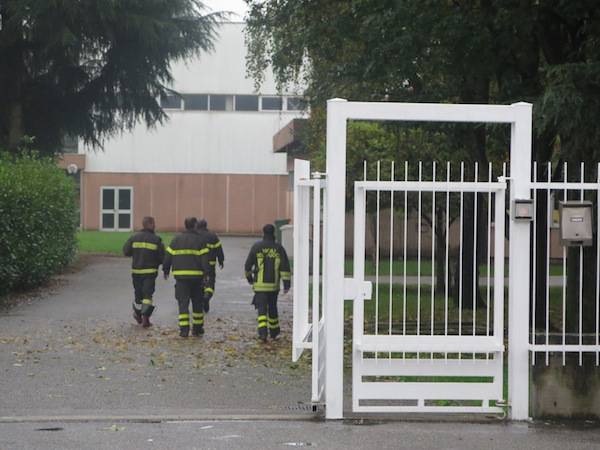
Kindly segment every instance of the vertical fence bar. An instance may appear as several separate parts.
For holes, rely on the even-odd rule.
[[[596,190],[596,349],[600,347],[600,162],[596,168],[596,182],[598,186]],[[597,349],[596,352],[596,366],[600,365],[600,353]]]
[[[431,315],[430,334],[434,336],[434,329],[435,301],[435,249],[436,227],[436,192],[437,191],[433,190],[432,195],[432,230],[431,234],[432,238],[431,250],[432,254],[431,259]],[[433,161],[432,172],[432,180],[434,184],[436,180],[436,163],[437,162]],[[433,352],[431,356],[433,360]]]
[[[449,251],[450,229],[450,192],[449,189],[446,193],[446,209],[445,234],[446,238],[445,247],[445,281],[444,304],[444,335],[448,336],[448,314],[449,280]],[[448,160],[446,170],[446,181],[450,183],[451,173],[451,165]],[[445,357],[447,358],[447,353],[445,353]]]
[[[488,205],[487,209],[488,213],[487,222],[487,260],[486,279],[487,283],[486,290],[486,336],[489,336],[490,314],[491,288],[491,269],[492,271],[491,262],[491,235],[492,213],[491,215],[492,207],[492,192],[488,192]],[[488,182],[492,182],[492,163],[489,161],[488,168]],[[489,357],[488,353],[487,357]]]
[[[393,301],[393,258],[394,236],[394,191],[393,188],[390,192],[390,234],[389,257],[389,295],[388,300],[389,310],[388,315],[389,327],[388,334],[392,335]],[[391,160],[391,181],[393,182],[395,178],[395,162]],[[390,359],[391,357],[391,351],[390,353]]]
[[[462,293],[463,285],[462,281],[463,279],[462,275],[463,265],[463,208],[464,204],[463,200],[464,198],[463,191],[461,188],[460,195],[460,205],[459,209],[460,213],[459,232],[460,233],[459,240],[459,294],[458,292],[459,300],[459,312],[458,334],[462,336]],[[464,183],[464,162],[461,162],[460,171],[460,179],[461,183]],[[460,360],[460,353],[459,358]]]
[[[494,218],[495,222],[494,241],[494,287],[493,336],[502,343],[504,340],[504,258],[505,222],[504,218],[505,212],[505,190],[495,191],[495,207]]]
[[[354,278],[359,282],[364,281],[365,256],[366,250],[365,246],[366,226],[366,190],[355,185],[354,190],[354,241],[353,274]],[[353,339],[355,343],[361,341],[364,334],[364,298],[360,296],[353,300],[353,318],[352,322],[353,330]],[[353,387],[352,391],[353,407],[356,409],[359,405],[359,388],[362,382],[361,375],[360,366],[363,356],[361,352],[353,344],[352,358],[353,362],[352,369]]]
[[[579,337],[578,341],[580,346],[582,345],[583,331],[582,321],[583,319],[582,309],[583,303],[583,266],[584,262],[583,255],[583,246],[579,246],[579,329],[578,331]],[[581,162],[580,167],[580,180],[582,184],[585,182],[585,171],[584,162]],[[584,199],[584,191],[583,186],[580,190],[580,200],[583,201]],[[579,365],[582,366],[582,351],[579,351]]]
[[[421,299],[421,242],[422,238],[421,233],[422,219],[421,215],[422,197],[422,193],[420,189],[418,192],[418,240],[417,247],[418,245],[417,254],[417,327],[416,334],[420,336],[420,321]],[[418,168],[418,181],[421,182],[422,180],[422,161],[419,161]],[[417,359],[419,358],[419,354],[417,352]]]
[[[375,264],[375,335],[378,335],[379,323],[379,269],[380,247],[380,190],[378,185],[376,192],[376,232],[375,255],[376,259]],[[381,181],[380,175],[381,163],[379,160],[377,163],[377,172],[376,176],[378,182]]]
[[[547,205],[546,217],[547,223],[546,232],[547,236],[546,243],[546,265],[545,269],[546,273],[545,312],[545,341],[546,345],[549,345],[549,333],[550,323],[549,324],[550,312],[550,246],[551,230],[552,218],[551,193],[549,188],[546,189]],[[549,184],[551,181],[552,163],[548,161],[547,170],[547,180]],[[546,367],[549,363],[549,352],[546,350],[545,359]],[[533,316],[535,316],[535,311],[533,311]]]
[[[476,325],[477,289],[478,262],[477,259],[477,238],[478,230],[477,228],[478,222],[477,218],[478,214],[478,193],[474,191],[474,211],[473,224],[474,228],[473,239],[473,271],[472,294],[472,335],[476,336]],[[475,162],[474,169],[474,182],[478,183],[478,162]],[[473,359],[475,358],[475,354],[473,354]]]
[[[407,200],[408,193],[405,189],[404,194],[404,221],[403,225],[404,229],[403,238],[403,315],[402,334],[405,335],[406,333],[406,322],[407,300],[407,233],[408,229],[407,224],[408,209],[408,205]],[[408,180],[408,161],[405,161],[404,174],[404,178],[407,183]],[[404,352],[403,357],[404,359]]]
[[[529,416],[529,397],[530,389],[529,378],[530,362],[529,338],[530,288],[530,264],[531,226],[529,222],[510,220],[510,257],[509,276],[511,281],[509,286],[508,333],[510,350],[508,356],[510,417],[515,420],[526,420]],[[513,199],[531,199],[531,179],[532,105],[525,103],[517,103],[510,106],[514,112],[514,121],[511,126],[511,143],[510,166],[511,188],[511,208]]]
[[[342,99],[329,99],[327,104],[326,161],[327,185],[326,193],[328,210],[327,227],[327,246],[325,250],[327,254],[327,283],[325,287],[325,311],[326,319],[324,327],[325,337],[325,356],[326,360],[325,383],[326,408],[325,413],[327,419],[337,419],[343,417],[343,383],[344,307],[343,288],[345,275],[344,270],[344,249],[346,197],[346,142],[347,128],[346,101]]]
[[[312,402],[319,402],[319,363],[319,323],[320,287],[321,283],[320,274],[320,262],[321,234],[320,230],[321,198],[321,179],[314,179],[312,188],[313,194],[313,245],[312,249],[313,253],[312,276],[312,361],[313,368],[312,373]]]
[[[535,345],[536,317],[536,292],[537,284],[536,280],[537,270],[537,257],[536,259],[537,250],[537,188],[536,184],[537,180],[537,161],[533,161],[533,166],[533,237],[532,274],[533,285],[532,288],[532,304],[531,327],[531,343]],[[531,364],[535,366],[536,352],[532,352]]]
[[[597,164],[597,186],[598,184],[596,203],[597,225],[596,250],[597,257],[596,262],[596,296],[595,303],[596,301],[595,315],[596,329],[595,342],[597,349],[600,348],[600,163]],[[600,365],[600,351],[596,350],[596,366]]]
[[[562,343],[563,347],[562,358],[562,363],[564,367],[566,363],[566,353],[564,347],[566,344],[566,286],[567,282],[566,277],[566,263],[567,255],[565,246],[562,246],[562,259],[563,267],[562,300]],[[563,167],[563,180],[565,185],[563,193],[563,201],[567,202],[568,198],[568,192],[567,187],[568,176],[567,172],[568,168],[567,162],[565,160]]]

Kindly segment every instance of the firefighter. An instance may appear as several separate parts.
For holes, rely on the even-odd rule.
[[[155,221],[153,217],[148,216],[143,218],[142,224],[143,228],[140,232],[134,234],[127,240],[123,247],[123,252],[125,256],[132,257],[132,280],[134,289],[133,318],[146,329],[152,325],[149,319],[154,309],[153,300],[153,296],[155,289],[155,281],[158,273],[158,269],[164,258],[165,249],[160,237],[155,234]]]
[[[216,234],[207,229],[207,221],[204,219],[199,219],[197,225],[197,231],[207,243],[207,247],[209,248],[209,260],[208,281],[204,288],[204,312],[208,313],[210,305],[209,304],[210,300],[214,295],[216,276],[216,269],[217,261],[221,271],[224,266],[224,254],[221,242]]]
[[[257,310],[258,332],[259,339],[266,343],[268,333],[273,340],[280,334],[280,328],[277,307],[277,299],[280,288],[280,284],[282,280],[285,294],[289,291],[291,275],[288,258],[284,248],[279,244],[275,242],[275,228],[272,224],[268,224],[263,227],[263,239],[254,244],[249,253],[245,263],[245,275],[249,284],[253,286],[254,295],[253,304]]]
[[[185,231],[175,236],[166,250],[166,255],[163,264],[164,279],[168,279],[171,268],[175,281],[175,295],[179,309],[179,328],[181,337],[188,337],[190,329],[190,323],[189,304],[191,299],[192,307],[192,336],[199,336],[204,335],[203,288],[208,270],[208,259],[209,251],[204,240],[196,231],[197,219],[193,217],[185,218]]]

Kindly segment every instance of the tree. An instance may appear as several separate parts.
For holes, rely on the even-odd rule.
[[[74,0],[1,0],[0,8],[0,147],[16,149],[24,135],[34,136],[39,151],[52,153],[60,148],[63,138],[68,135],[81,138],[87,144],[100,146],[103,140],[117,132],[130,129],[142,119],[150,127],[166,119],[157,99],[169,92],[167,85],[172,81],[170,63],[212,49],[218,14],[202,15],[203,5],[199,0],[124,0],[118,1]]]
[[[503,2],[454,0],[445,2],[430,0],[266,0],[248,0],[250,11],[248,25],[249,71],[260,82],[260,72],[271,63],[281,84],[300,78],[305,80],[313,111],[324,107],[324,101],[331,97],[343,97],[353,100],[379,100],[479,103],[510,103],[516,101],[534,102],[534,159],[538,161],[598,161],[599,129],[594,122],[600,111],[600,11],[595,0],[508,0]],[[446,128],[448,139],[456,147],[463,146],[465,159],[485,167],[488,161],[506,158],[507,131],[487,126],[474,127],[455,126]],[[537,209],[539,233],[537,260],[546,263],[545,230],[548,215],[543,206]],[[587,305],[593,305],[594,283],[592,270],[588,270],[584,284]],[[473,258],[463,259],[463,276],[466,282],[473,272]],[[535,280],[538,296],[548,282],[544,273],[538,273]],[[578,260],[572,250],[569,254],[569,274],[578,270]],[[577,277],[569,277],[569,292],[577,292]],[[596,267],[588,250],[584,259],[587,267]],[[538,300],[536,315],[544,316],[544,302]],[[465,209],[465,223],[472,223],[473,211]],[[545,205],[545,193],[539,192],[538,205]],[[466,227],[464,237],[472,236],[474,229]],[[541,169],[538,175],[545,178],[547,174]],[[477,248],[485,243],[478,239]],[[584,314],[591,320],[594,314]],[[560,176],[560,169],[552,175]]]

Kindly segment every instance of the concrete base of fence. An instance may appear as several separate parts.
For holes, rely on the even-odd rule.
[[[578,419],[587,418],[600,420],[600,366],[596,366],[596,354],[583,354],[582,365],[579,365],[579,354],[567,354],[564,367],[562,354],[551,354],[546,366],[545,354],[540,353],[536,354],[536,364],[532,367],[531,414],[533,418],[555,418]]]

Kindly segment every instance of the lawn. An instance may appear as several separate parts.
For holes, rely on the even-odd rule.
[[[431,334],[432,307],[431,286],[421,286],[420,301],[417,286],[406,286],[406,302],[404,298],[404,287],[400,284],[392,284],[392,299],[390,311],[390,284],[380,284],[378,291],[378,301],[373,291],[372,299],[364,301],[364,315],[365,331],[372,334],[375,330],[375,325],[378,324],[378,334],[388,334],[391,326],[392,334],[401,334],[404,328],[407,334],[416,334],[418,318],[420,334]],[[490,288],[490,297],[489,320],[487,305],[477,305],[475,317],[470,305],[462,305],[462,312],[452,298],[448,298],[446,311],[445,295],[434,295],[433,304],[434,334],[443,334],[446,313],[448,318],[448,334],[457,334],[460,321],[462,334],[471,334],[473,330],[473,317],[477,334],[485,334],[486,324],[489,323],[490,331],[493,324],[493,288]],[[553,286],[550,290],[550,326],[558,329],[562,328],[562,288]],[[345,318],[350,324],[353,311],[353,302],[345,302]],[[485,301],[487,294],[486,289],[480,289]],[[504,309],[506,325],[508,307]],[[505,288],[505,299],[509,296]]]
[[[127,239],[134,233],[130,232],[112,232],[90,231],[79,231],[77,236],[79,244],[79,251],[82,253],[94,253],[99,254],[122,255],[122,248]],[[173,233],[159,233],[158,234],[167,246],[174,235]]]
[[[418,276],[418,263],[417,259],[408,259],[406,262],[406,276]],[[380,259],[378,268],[380,276],[387,276],[390,272],[390,263],[389,258],[383,257]],[[423,258],[421,261],[421,276],[431,276],[432,270],[431,258]],[[401,259],[392,260],[393,275],[398,276],[403,276],[404,272],[404,261]],[[371,259],[365,259],[365,275],[375,275],[377,267]],[[550,264],[550,276],[558,276],[562,275],[562,264]],[[353,259],[349,258],[345,260],[345,274],[351,276],[353,268]],[[479,277],[487,276],[487,265],[484,264],[479,267]],[[508,261],[505,265],[505,276],[508,276]],[[493,260],[491,264],[490,276],[493,276]],[[450,261],[451,265],[455,261]]]

